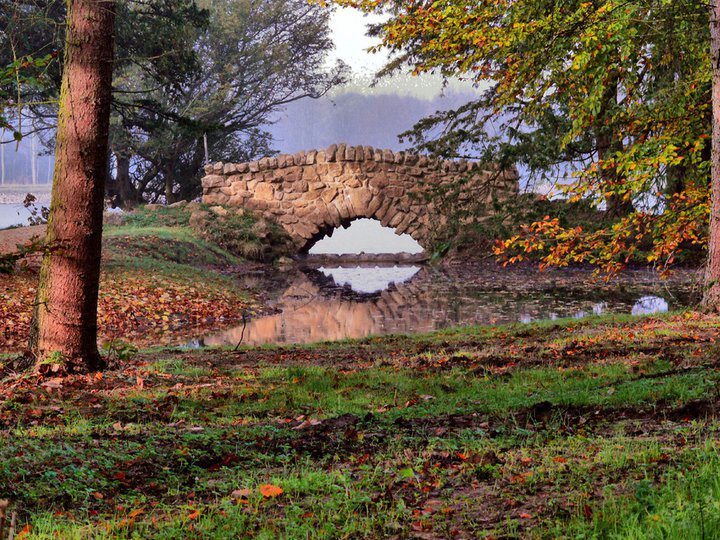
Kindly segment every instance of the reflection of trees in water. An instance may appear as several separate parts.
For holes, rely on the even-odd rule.
[[[251,345],[267,343],[300,343],[363,337],[380,334],[425,332],[456,325],[481,324],[496,324],[592,314],[602,305],[602,312],[631,313],[642,297],[649,298],[647,288],[599,289],[594,290],[587,286],[550,288],[538,283],[538,290],[492,287],[489,291],[486,284],[469,284],[428,268],[423,268],[410,282],[393,285],[380,293],[362,294],[335,284],[333,278],[317,271],[310,270],[294,275],[274,305],[281,312],[248,321],[242,343]],[[235,344],[241,339],[242,327],[205,339],[207,345],[222,345]],[[668,302],[659,298],[653,305],[666,307]]]

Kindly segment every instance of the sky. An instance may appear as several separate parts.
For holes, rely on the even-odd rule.
[[[397,95],[404,95],[428,99],[433,99],[443,93],[443,82],[441,76],[424,74],[419,76],[399,75],[381,80],[375,88],[369,88],[373,77],[389,60],[389,52],[384,49],[374,53],[368,52],[369,48],[380,44],[380,39],[367,36],[367,25],[381,23],[385,17],[375,14],[367,15],[353,8],[342,7],[335,10],[330,19],[331,36],[335,45],[335,49],[328,59],[328,64],[333,65],[338,57],[351,67],[353,72],[352,81],[337,92],[359,91],[367,94],[378,93],[391,93]],[[467,92],[474,90],[470,83],[453,80],[449,84],[445,92]]]
[[[412,128],[416,122],[440,110],[454,109],[473,99],[479,91],[469,83],[453,79],[445,85],[441,76],[430,74],[415,76],[405,73],[383,78],[373,86],[374,75],[390,60],[387,49],[372,53],[367,49],[380,44],[380,39],[367,36],[368,25],[382,21],[382,16],[366,14],[352,8],[337,8],[330,17],[330,29],[335,48],[327,57],[328,69],[340,59],[352,69],[348,83],[336,88],[320,99],[305,99],[291,104],[276,116],[276,124],[270,127],[278,152],[293,153],[302,150],[325,148],[331,144],[343,142],[352,145],[368,145],[395,150],[404,150],[408,147],[398,140],[398,135]]]

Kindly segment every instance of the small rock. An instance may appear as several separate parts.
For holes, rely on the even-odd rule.
[[[192,213],[189,220],[189,225],[194,228],[198,228],[202,227],[209,213],[199,210]]]
[[[182,208],[188,205],[187,201],[183,200],[182,200],[169,205],[168,204],[168,208]]]
[[[157,204],[148,204],[144,206],[146,209],[151,211],[155,211],[163,207],[165,205]]]
[[[209,208],[209,210],[221,217],[228,215],[228,210],[221,206],[214,206]]]

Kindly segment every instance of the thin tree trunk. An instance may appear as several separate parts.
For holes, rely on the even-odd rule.
[[[165,194],[166,204],[169,205],[175,202],[175,197],[173,192],[174,184],[174,179],[172,166],[170,164],[166,164],[164,172],[165,188]]]
[[[67,28],[64,65],[59,108],[54,179],[47,237],[49,249],[43,259],[30,339],[30,348],[36,358],[36,369],[43,370],[49,363],[61,365],[65,371],[95,370],[103,366],[97,347],[97,311],[101,250],[104,191],[106,181],[114,38],[115,0],[67,0]]]
[[[5,145],[0,142],[0,185],[5,185]]]
[[[596,144],[600,166],[600,175],[604,188],[618,186],[620,178],[616,166],[605,163],[612,158],[615,154],[623,149],[622,137],[615,130],[602,125],[602,119],[607,115],[611,115],[617,105],[618,83],[616,77],[608,86],[603,97],[604,105],[598,117],[600,124],[597,130],[596,139]],[[631,201],[624,200],[621,195],[612,194],[605,197],[606,205],[606,214],[611,218],[623,217],[632,212],[633,206]]]
[[[706,307],[713,310],[720,310],[720,2],[710,2],[711,55],[713,72],[712,83],[712,105],[713,121],[711,159],[711,204],[708,257],[705,279],[705,290],[703,302]]]
[[[31,167],[32,181],[33,185],[37,185],[38,181],[37,158],[37,140],[35,135],[33,133],[31,140]]]

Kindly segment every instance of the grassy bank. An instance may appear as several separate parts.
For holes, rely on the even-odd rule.
[[[245,538],[376,538],[380,537],[459,538],[714,538],[720,536],[720,451],[716,413],[720,403],[717,336],[720,319],[684,312],[659,318],[602,318],[494,328],[477,327],[412,337],[389,337],[311,346],[206,351],[154,350],[121,360],[105,375],[52,380],[6,379],[1,386],[0,498],[10,498],[28,538]]]
[[[246,291],[241,291],[232,276],[234,272],[242,272],[249,264],[244,257],[190,226],[191,211],[183,208],[151,210],[143,208],[118,220],[116,216],[105,226],[99,310],[99,327],[102,341],[111,344],[119,341],[132,342],[142,346],[180,342],[235,323],[244,312],[251,313],[254,307],[253,297]],[[0,352],[21,351],[27,336],[36,289],[38,257],[30,261],[30,268],[8,276],[0,276]],[[250,232],[256,221],[250,216],[239,221],[209,229],[213,232],[252,243],[254,238]]]

